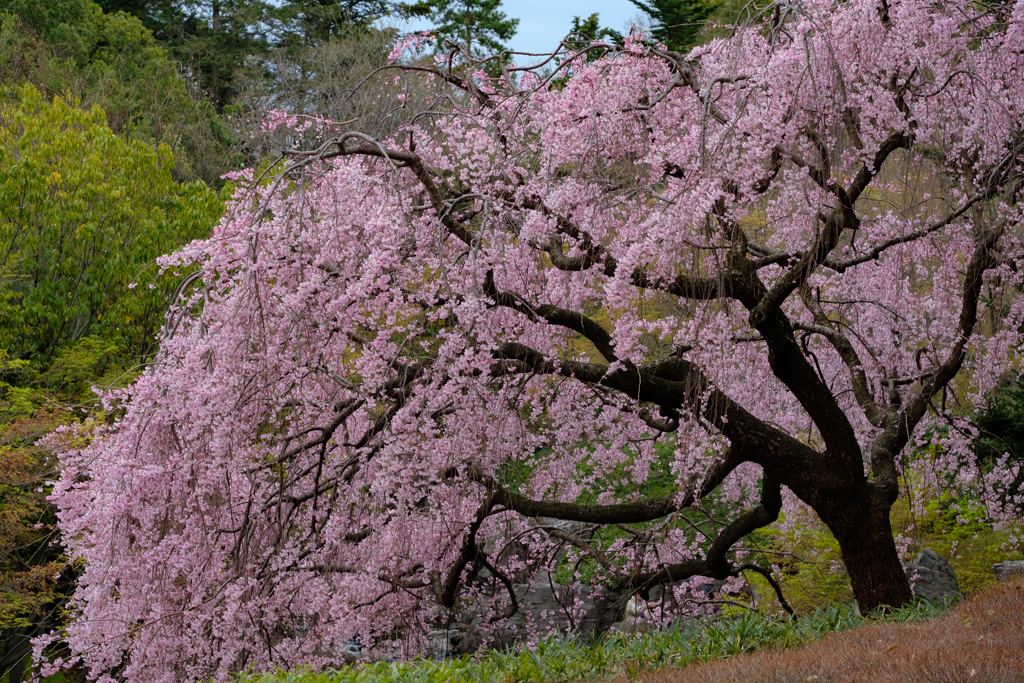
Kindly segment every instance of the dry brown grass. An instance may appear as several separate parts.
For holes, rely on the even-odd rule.
[[[876,624],[828,636],[819,642],[797,649],[748,654],[676,670],[665,670],[631,679],[647,683],[735,682],[740,683],[782,682],[821,683],[833,682],[984,683],[1024,683],[1024,578],[990,588],[942,617],[929,622],[914,624]],[[629,679],[619,678],[617,683],[624,683]]]

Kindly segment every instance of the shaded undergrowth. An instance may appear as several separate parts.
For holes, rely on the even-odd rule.
[[[488,650],[471,657],[438,661],[419,659],[405,662],[361,664],[324,672],[280,672],[274,675],[242,677],[244,683],[553,683],[626,676],[631,678],[643,672],[709,661],[764,649],[782,649],[816,641],[828,634],[862,626],[872,621],[859,615],[852,604],[819,609],[793,620],[748,612],[712,621],[681,622],[665,630],[631,636],[612,634],[587,642],[561,637],[551,637],[528,649],[504,651]],[[920,602],[875,619],[891,623],[910,623],[928,619],[942,613],[945,606]]]

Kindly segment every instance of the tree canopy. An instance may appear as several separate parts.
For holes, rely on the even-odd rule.
[[[587,48],[595,41],[602,41],[617,45],[622,45],[624,38],[621,33],[606,27],[601,27],[598,13],[594,13],[583,19],[574,16],[566,42],[568,49],[579,51]],[[598,52],[591,52],[590,59],[598,57]]]
[[[28,82],[48,96],[67,97],[81,101],[87,108],[97,104],[105,111],[107,124],[118,135],[152,144],[166,144],[172,149],[176,162],[174,173],[176,180],[202,179],[212,186],[234,165],[233,139],[226,125],[200,93],[193,91],[179,72],[179,66],[137,17],[103,12],[97,4],[84,0],[80,3],[45,0],[23,3],[13,0],[0,0],[0,100],[17,103],[21,95],[20,87]]]
[[[163,321],[160,299],[147,289],[158,273],[150,265],[156,257],[177,246],[204,235],[220,210],[219,200],[202,183],[180,186],[171,179],[172,158],[168,147],[154,149],[140,141],[126,142],[107,129],[102,109],[80,110],[57,98],[48,104],[32,86],[25,86],[19,106],[0,112],[0,270],[4,271],[5,324],[0,331],[0,346],[12,357],[47,366],[58,349],[74,341],[96,335],[116,340],[140,360],[148,355],[153,334]],[[139,294],[131,291],[140,284],[143,288]]]
[[[931,477],[975,492],[995,520],[1020,524],[1020,463],[1003,458],[984,468],[972,454],[972,425],[956,404],[977,403],[1017,359],[1024,313],[1021,276],[1024,2],[967,12],[962,4],[812,0],[740,26],[689,61],[631,38],[593,63],[572,64],[568,81],[549,88],[556,75],[526,68],[515,81],[424,65],[438,94],[429,110],[386,139],[325,129],[318,149],[296,153],[272,181],[247,172],[215,233],[162,260],[166,268],[199,268],[172,309],[157,358],[134,385],[104,397],[120,416],[109,428],[56,435],[63,471],[54,492],[72,555],[84,563],[67,642],[97,677],[114,669],[127,681],[204,679],[291,665],[327,666],[354,632],[373,648],[420,648],[433,615],[473,603],[495,625],[517,610],[512,578],[551,570],[568,547],[575,576],[613,589],[682,591],[696,581],[759,570],[742,541],[790,508],[810,507],[835,534],[860,609],[903,604],[912,597],[888,521],[902,479]],[[914,446],[929,438],[929,456],[915,457]]]

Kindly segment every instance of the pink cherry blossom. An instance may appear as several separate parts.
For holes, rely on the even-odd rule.
[[[809,505],[835,533],[861,607],[900,603],[911,595],[887,516],[904,477],[976,494],[993,520],[1019,533],[1021,463],[978,464],[972,453],[972,410],[1005,373],[1019,371],[1022,324],[1021,162],[1024,145],[1024,2],[978,6],[891,0],[786,2],[686,56],[651,47],[637,35],[591,64],[564,59],[554,74],[517,66],[519,78],[467,80],[441,63],[432,70],[451,89],[433,108],[386,141],[352,132],[325,139],[315,151],[291,153],[288,169],[271,182],[240,173],[234,199],[213,235],[161,260],[162,268],[197,267],[167,319],[158,357],[133,386],[102,396],[113,422],[56,434],[63,469],[53,492],[66,545],[83,567],[65,640],[98,681],[226,680],[232,671],[335,664],[339,649],[357,632],[373,650],[421,651],[429,620],[475,602],[494,625],[514,611],[513,579],[577,561],[595,568],[604,587],[633,590],[736,576],[756,563],[741,538],[776,519],[782,506]],[[271,113],[268,125],[304,125],[285,113]]]

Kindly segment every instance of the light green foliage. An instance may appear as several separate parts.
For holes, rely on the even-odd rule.
[[[63,0],[0,0],[0,101],[18,101],[22,84],[31,83],[44,93],[77,99],[87,107],[98,105],[105,111],[108,125],[116,134],[150,143],[168,144],[176,159],[175,177],[182,180],[200,178],[211,184],[233,166],[234,154],[230,133],[209,102],[193,96],[174,61],[137,18],[122,13],[106,14],[90,0],[67,3]]]
[[[960,591],[970,597],[996,582],[991,565],[1005,560],[1024,558],[1011,548],[1011,531],[996,529],[988,520],[981,502],[965,497],[960,498],[922,486],[920,482],[908,477],[900,497],[892,508],[890,517],[894,536],[908,548],[904,560],[910,562],[923,548],[929,548],[950,561],[957,573]],[[780,568],[775,574],[788,601],[799,612],[835,603],[849,603],[853,598],[839,548],[833,536],[813,512],[801,506],[752,537],[748,546],[763,550],[764,567],[769,561]],[[748,572],[746,577],[762,597],[774,604],[771,588],[758,575]],[[926,449],[914,457],[927,457]]]
[[[1009,559],[1022,559],[1023,555],[1010,551],[1010,532],[996,529],[986,520],[987,516],[981,502],[967,498],[955,498],[946,492],[925,502],[916,513],[911,513],[910,501],[904,496],[893,509],[894,530],[905,529],[904,535],[914,539],[913,553],[927,547],[950,561],[957,573],[960,590],[966,595],[976,594],[995,583],[993,564]],[[904,523],[897,526],[897,519]]]
[[[697,621],[679,624],[666,630],[633,636],[609,635],[588,643],[565,638],[551,638],[528,650],[510,651],[486,651],[476,656],[437,662],[416,660],[410,662],[357,665],[323,673],[284,672],[271,676],[240,677],[242,683],[507,683],[551,683],[608,678],[618,675],[632,676],[644,671],[683,666],[761,649],[790,647],[817,640],[829,633],[857,627],[869,623],[851,606],[831,606],[806,615],[798,620],[781,619],[748,612],[739,617],[711,622]],[[942,608],[922,602],[877,619],[902,623],[909,623],[940,615]]]
[[[166,295],[153,262],[156,257],[207,233],[220,212],[220,200],[201,183],[180,185],[171,178],[172,156],[166,145],[155,149],[139,141],[126,142],[111,132],[99,107],[87,111],[72,106],[59,98],[47,103],[34,87],[25,86],[17,106],[0,111],[0,269],[7,274],[1,288],[5,302],[5,323],[0,329],[0,346],[14,359],[30,360],[38,369],[48,365],[65,346],[90,336],[113,342],[128,355],[143,358],[149,353],[153,334],[162,321]]]
[[[838,543],[827,528],[812,510],[802,505],[793,505],[782,513],[778,522],[752,535],[748,547],[762,551],[753,553],[756,559],[762,566],[776,565],[779,569],[774,574],[788,602],[799,613],[835,604],[849,604],[853,599],[849,578],[844,567]],[[768,583],[752,572],[747,572],[746,577],[755,588],[759,597],[775,605],[774,594]]]

